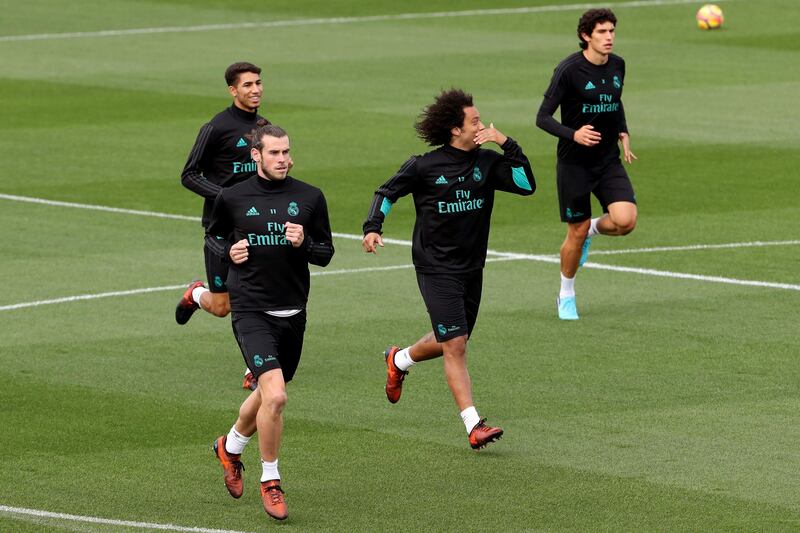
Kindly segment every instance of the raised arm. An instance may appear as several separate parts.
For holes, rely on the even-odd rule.
[[[491,177],[495,189],[525,196],[533,194],[537,187],[530,163],[519,144],[512,138],[504,136],[505,140],[500,146],[503,151],[502,158],[492,166]]]

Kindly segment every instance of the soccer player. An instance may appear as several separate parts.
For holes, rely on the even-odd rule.
[[[459,410],[472,448],[479,449],[503,435],[502,428],[489,426],[480,417],[473,403],[471,382],[466,363],[467,343],[476,322],[482,292],[482,272],[485,262],[491,215],[496,190],[531,196],[535,189],[535,180],[527,158],[518,144],[493,126],[485,127],[470,95],[456,88],[442,93],[423,112],[415,125],[419,137],[435,149],[423,155],[413,156],[404,163],[398,172],[377,190],[363,226],[363,251],[375,254],[378,246],[384,246],[381,233],[383,223],[393,204],[402,197],[412,193],[417,215],[413,235],[412,255],[420,291],[428,311],[433,329],[411,346],[401,349],[392,345],[384,352],[387,374],[385,390],[389,402],[396,403],[400,398],[403,380],[414,363],[443,356],[446,380]],[[481,147],[490,142],[501,147],[503,154]]]
[[[257,113],[263,93],[261,69],[252,63],[241,62],[230,65],[225,72],[225,78],[233,103],[201,127],[182,173],[181,180],[184,186],[205,199],[202,224],[207,229],[214,199],[221,190],[256,175],[256,164],[251,158],[247,135],[259,126],[269,124],[268,120]],[[217,317],[226,317],[230,312],[230,302],[227,285],[228,264],[216,257],[206,246],[204,250],[206,271],[209,289],[200,280],[190,284],[176,307],[175,316],[178,324],[186,324],[198,307]],[[256,386],[251,374],[246,373],[243,387],[251,389]]]
[[[565,58],[556,68],[537,115],[536,125],[559,139],[557,153],[557,184],[561,220],[567,224],[567,235],[560,249],[561,283],[557,304],[559,319],[575,321],[579,318],[575,301],[574,279],[578,269],[587,259],[592,236],[600,235],[625,235],[634,230],[637,219],[637,208],[632,184],[621,162],[618,142],[622,144],[624,160],[629,164],[637,157],[630,151],[630,143],[623,105],[621,99],[625,74],[625,64],[622,58],[612,53],[617,19],[609,9],[591,9],[581,16],[577,30],[581,50]],[[594,194],[602,206],[604,215],[591,219],[590,194]],[[559,105],[561,109],[561,124],[552,117]]]
[[[239,498],[243,491],[241,452],[257,430],[262,463],[261,492],[265,511],[275,519],[282,520],[288,515],[278,469],[278,458],[283,426],[283,410],[287,400],[286,385],[293,377],[300,359],[306,322],[306,305],[309,292],[309,263],[325,267],[330,261],[334,252],[326,202],[321,190],[287,175],[291,162],[289,138],[284,130],[274,125],[266,125],[256,130],[252,137],[251,155],[257,166],[257,175],[231,187],[222,189],[214,202],[206,235],[206,244],[209,250],[230,266],[229,286],[231,298],[233,331],[247,365],[259,385],[241,405],[238,418],[228,434],[220,436],[212,446],[223,468],[225,485],[233,498]]]

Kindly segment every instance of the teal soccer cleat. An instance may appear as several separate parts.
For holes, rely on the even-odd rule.
[[[586,238],[582,246],[581,252],[581,256],[579,260],[579,267],[582,267],[587,260],[588,259],[589,251],[591,244],[591,237],[586,237]]]
[[[573,296],[563,298],[557,297],[557,306],[559,319],[564,320],[578,320],[579,318],[576,306],[576,298]]]

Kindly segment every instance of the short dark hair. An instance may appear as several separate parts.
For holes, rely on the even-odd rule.
[[[263,138],[267,136],[278,138],[287,137],[288,135],[284,129],[276,125],[267,123],[268,124],[260,126],[250,133],[251,148],[254,148],[259,151],[264,147]]]
[[[617,18],[610,9],[602,8],[592,9],[585,12],[580,18],[577,29],[577,33],[579,40],[579,47],[584,50],[588,48],[588,43],[583,39],[582,34],[591,35],[596,25],[600,23],[611,22],[616,26],[617,22]]]
[[[414,126],[419,137],[431,146],[438,146],[448,144],[452,138],[451,129],[455,127],[462,127],[465,119],[464,108],[474,106],[472,95],[467,93],[460,89],[454,88],[443,92],[436,97],[435,101],[423,110]]]
[[[260,75],[261,71],[261,68],[249,62],[238,62],[230,65],[225,72],[225,79],[228,86],[235,86],[241,73],[248,72],[254,73]]]

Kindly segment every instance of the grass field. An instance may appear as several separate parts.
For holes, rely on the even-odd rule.
[[[639,228],[625,239],[598,238],[576,284],[581,321],[569,324],[556,319],[557,251],[563,237],[555,193],[555,140],[534,127],[535,114],[556,63],[577,48],[574,27],[584,7],[551,0],[460,1],[455,10],[533,7],[529,10],[439,16],[455,6],[442,0],[340,1],[43,0],[5,5],[0,20],[0,227],[0,280],[0,531],[138,531],[159,528],[256,532],[278,527],[263,512],[257,490],[258,452],[253,442],[245,452],[245,494],[239,502],[228,497],[209,444],[230,427],[244,393],[239,387],[243,364],[227,320],[197,315],[185,328],[174,324],[173,310],[183,284],[203,274],[199,199],[180,185],[179,174],[200,125],[229,103],[221,73],[229,63],[247,59],[265,67],[264,114],[290,132],[296,164],[292,174],[321,187],[328,198],[337,252],[325,275],[314,275],[304,358],[289,393],[281,467],[290,513],[285,531],[621,531],[662,530],[795,531],[800,529],[800,348],[800,243],[797,239],[800,95],[800,10],[795,0],[721,2],[727,23],[719,32],[700,32],[692,19],[701,2],[612,2],[619,19],[616,51],[628,62],[624,102],[637,160],[630,169],[640,208]],[[437,360],[413,367],[399,405],[384,400],[382,350],[391,342],[407,345],[429,328],[405,244],[390,244],[376,257],[361,254],[357,237],[374,190],[411,154],[426,151],[410,125],[439,88],[470,89],[484,119],[518,140],[531,160],[540,187],[533,198],[497,196],[481,314],[469,349],[477,409],[507,431],[503,439],[480,453],[471,452]],[[396,205],[384,229],[389,238],[410,239],[414,213],[410,198]],[[169,218],[31,202],[28,198],[184,216]],[[146,292],[52,303],[55,299],[151,288]],[[247,29],[247,21],[270,23]]]

